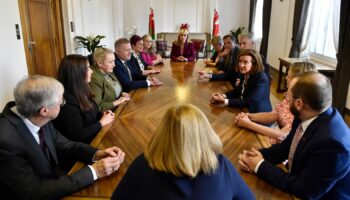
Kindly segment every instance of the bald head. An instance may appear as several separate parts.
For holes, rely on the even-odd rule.
[[[329,108],[332,104],[332,89],[331,84],[328,78],[321,74],[317,72],[306,72],[298,78],[294,85],[291,89],[291,92],[294,98],[298,98],[303,99],[304,103],[308,104],[310,108],[317,112],[321,112]]]

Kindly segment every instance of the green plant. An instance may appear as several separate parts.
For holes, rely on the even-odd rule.
[[[78,40],[78,44],[82,45],[85,48],[91,53],[94,53],[95,49],[103,46],[105,45],[99,45],[99,44],[101,40],[102,39],[106,37],[102,35],[98,35],[95,37],[94,35],[90,35],[86,37],[78,36],[74,37]]]
[[[242,33],[245,28],[246,27],[238,27],[235,31],[234,29],[230,31],[234,38],[235,38],[236,42],[238,42],[238,36]]]

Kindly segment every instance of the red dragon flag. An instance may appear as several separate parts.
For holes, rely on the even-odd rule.
[[[213,31],[212,35],[213,37],[219,35],[219,17],[218,13],[216,9],[214,9],[213,25]]]
[[[149,30],[148,32],[150,36],[151,36],[154,41],[155,38],[155,29],[154,16],[154,12],[152,8],[150,8],[149,21]]]

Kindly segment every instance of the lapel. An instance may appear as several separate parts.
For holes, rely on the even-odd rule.
[[[35,152],[35,154],[39,156],[39,160],[45,164],[45,166],[51,169],[51,166],[44,153],[41,149],[40,146],[35,139],[30,131],[20,117],[18,116],[9,109],[14,106],[15,106],[15,102],[12,102],[8,103],[4,111],[4,114],[9,121],[14,125],[19,136],[27,143],[29,148],[27,149],[30,149]],[[57,162],[57,158],[55,154],[56,160],[56,164]]]
[[[297,162],[298,163],[301,158],[302,160],[303,155],[303,151],[307,144],[311,141],[313,137],[318,137],[314,134],[318,131],[319,127],[320,124],[324,123],[324,120],[326,120],[331,112],[332,112],[332,108],[330,108],[321,114],[308,126],[298,144],[297,148],[296,148],[293,160],[293,166],[298,166]]]
[[[131,74],[132,77],[132,71],[130,65],[129,61],[130,63],[132,60],[133,56],[130,57],[132,58],[124,63],[122,61],[118,56],[116,56],[116,60],[121,70],[123,70],[123,73],[127,75],[129,78],[129,73],[127,69],[126,70],[126,66],[129,70]]]
[[[114,96],[116,96],[115,91],[112,85],[104,78],[104,74],[101,72],[97,66],[94,66],[94,73],[98,74],[99,76],[99,81],[101,81],[103,85],[104,88],[108,88],[112,92]],[[115,74],[110,74],[109,76],[115,81],[118,79],[113,75]]]
[[[57,155],[56,151],[55,146],[53,142],[53,139],[51,133],[52,131],[50,130],[54,127],[51,126],[51,129],[50,129],[48,124],[51,122],[47,122],[49,123],[43,126],[44,132],[44,139],[45,143],[47,146],[50,152],[50,153],[53,158],[56,165],[57,167],[58,163]]]

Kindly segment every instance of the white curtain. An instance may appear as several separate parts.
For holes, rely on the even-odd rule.
[[[341,0],[333,0],[333,2],[334,2],[332,6],[333,6],[333,37],[334,45],[336,52],[338,52],[339,34],[339,26],[340,20],[339,22],[340,14],[340,8]]]
[[[336,52],[338,48],[339,26],[340,0],[336,0],[330,1],[326,0],[311,0],[309,7],[308,15],[304,31],[301,46],[301,50],[300,57],[306,57],[310,54],[310,50],[312,51],[311,47],[315,48],[316,43],[321,39],[329,40],[327,38],[317,37],[321,34],[319,30],[323,30],[326,27],[324,23],[331,22],[332,26],[331,28],[332,34],[331,34]],[[329,14],[330,20],[327,16],[327,10],[324,9],[328,7],[329,9]]]

